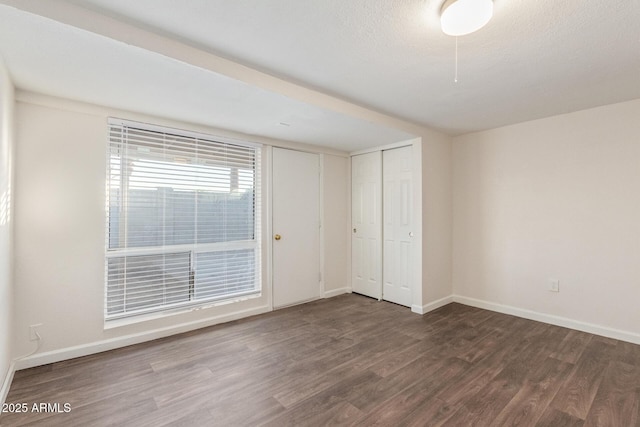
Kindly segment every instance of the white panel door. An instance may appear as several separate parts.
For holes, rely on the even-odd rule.
[[[413,222],[412,189],[412,146],[383,151],[383,266],[383,299],[399,304],[410,307],[412,302],[411,283],[411,274],[413,262],[412,227]]]
[[[381,186],[382,160],[381,151],[351,157],[352,159],[352,291],[378,299],[382,299],[382,253],[381,249],[382,229],[381,217],[382,213]]]
[[[319,155],[284,149],[274,148],[272,167],[272,204],[273,291],[273,305],[277,308],[295,304],[318,298],[320,294],[319,185]]]

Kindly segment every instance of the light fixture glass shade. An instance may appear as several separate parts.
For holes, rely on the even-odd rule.
[[[442,30],[445,34],[453,36],[460,36],[475,32],[487,24],[492,17],[493,13],[493,0],[447,0],[443,5],[441,11],[441,24]]]

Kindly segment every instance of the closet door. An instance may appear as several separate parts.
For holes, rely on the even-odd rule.
[[[411,274],[413,262],[412,226],[413,222],[412,185],[412,147],[408,146],[383,152],[383,269],[383,299],[389,301],[406,306],[411,306],[412,298],[411,286],[412,280]]]
[[[319,202],[320,198],[319,187],[319,155],[285,149],[273,148],[272,224],[273,274],[273,305],[277,308],[304,302],[318,298],[320,294],[320,257]]]
[[[382,155],[380,151],[352,157],[352,291],[378,299],[382,299],[382,253],[381,249],[382,231],[382,206],[381,193]]]

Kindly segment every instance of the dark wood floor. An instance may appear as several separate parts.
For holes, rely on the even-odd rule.
[[[0,425],[87,426],[117,425],[142,426],[344,425],[487,426],[640,426],[640,346],[453,303],[421,317],[405,308],[355,295],[346,295],[105,353],[17,372],[6,403],[70,403],[71,413],[1,414]]]

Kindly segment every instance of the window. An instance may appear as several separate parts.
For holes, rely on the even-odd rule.
[[[212,137],[142,124],[109,119],[109,132],[107,190],[106,283],[105,316],[107,320],[252,294],[260,292],[260,207],[259,203],[260,149],[256,146],[216,141]]]

